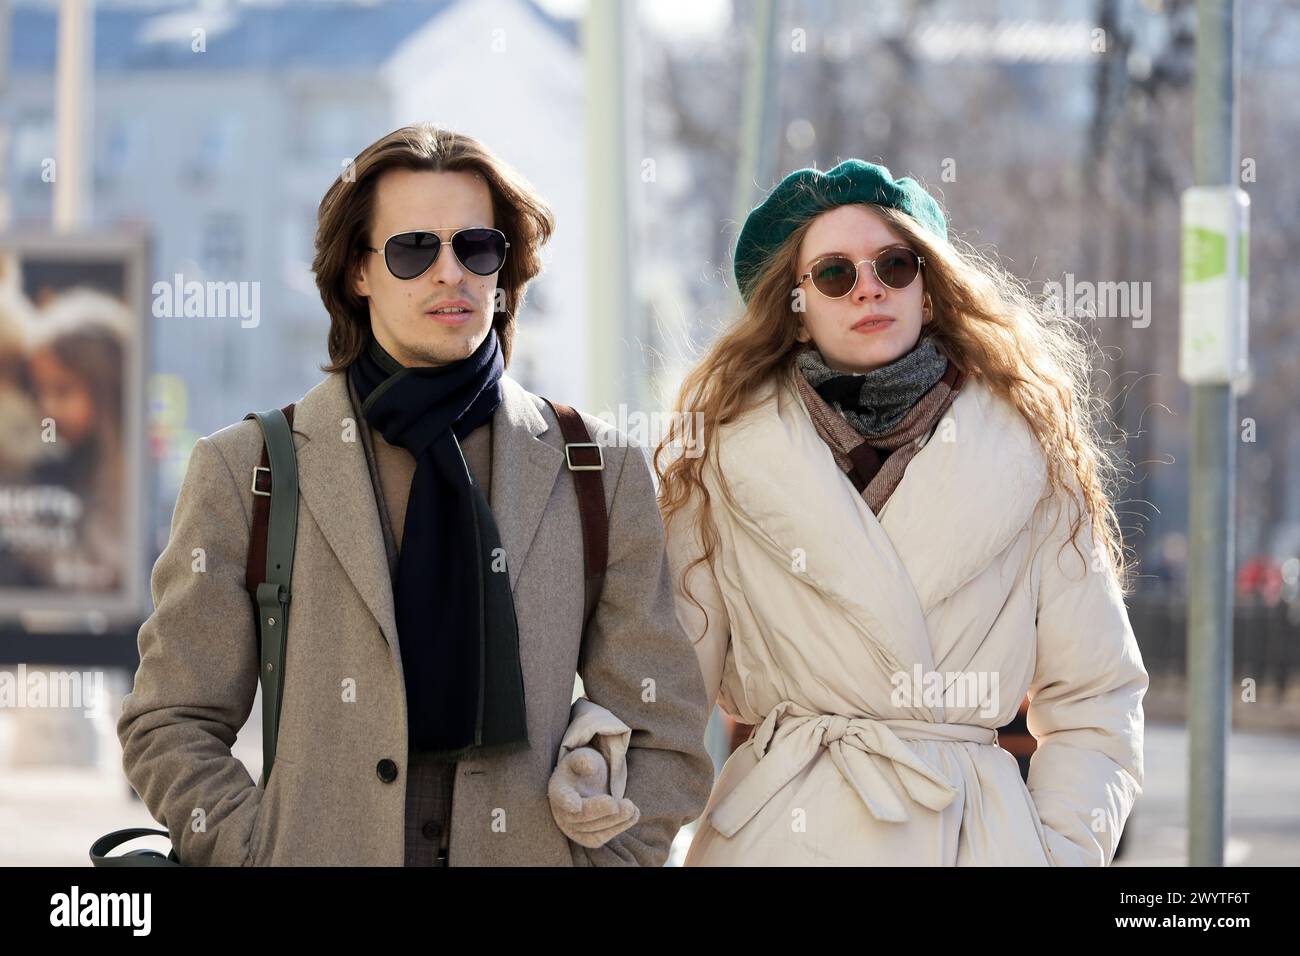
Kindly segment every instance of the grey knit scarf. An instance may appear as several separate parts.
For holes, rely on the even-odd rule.
[[[868,438],[883,436],[894,428],[922,396],[936,384],[947,369],[948,359],[937,347],[931,336],[923,335],[913,349],[887,365],[862,374],[844,373],[829,367],[818,349],[811,344],[797,356],[798,369],[822,398],[844,416],[857,432]]]

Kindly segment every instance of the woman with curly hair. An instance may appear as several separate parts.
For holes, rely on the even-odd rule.
[[[1123,602],[1129,572],[1109,491],[1116,468],[1096,433],[1088,353],[1075,328],[990,260],[949,240],[943,211],[921,185],[875,164],[850,159],[826,172],[806,168],[790,174],[746,219],[736,250],[735,274],[747,307],[681,384],[674,423],[654,455],[680,619],[695,644],[711,702],[755,730],[720,771],[686,865],[1108,865],[1142,783],[1142,701],[1148,680]],[[1028,728],[1038,742],[1025,786],[1014,757],[997,745],[997,728],[1010,722],[1028,693]]]

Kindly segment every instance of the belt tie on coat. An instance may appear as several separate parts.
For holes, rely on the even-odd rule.
[[[775,706],[748,742],[759,762],[709,814],[709,822],[726,838],[738,832],[767,802],[817,758],[823,746],[829,749],[832,762],[877,820],[902,823],[910,819],[904,803],[872,757],[889,759],[908,795],[919,804],[938,812],[953,802],[958,790],[946,777],[922,760],[903,740],[924,739],[997,745],[997,729],[967,724],[937,723],[918,720],[857,718],[814,713],[789,700]]]

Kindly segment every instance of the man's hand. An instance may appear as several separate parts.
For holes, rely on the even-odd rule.
[[[559,748],[556,766],[548,785],[548,795],[556,824],[569,840],[587,849],[597,849],[640,821],[640,810],[633,801],[624,797],[627,779],[627,754],[632,730],[612,712],[588,699],[579,697],[572,705],[569,725]]]
[[[609,791],[609,767],[601,752],[591,747],[581,747],[564,755],[557,765],[548,785],[548,794],[556,823],[569,839],[587,848],[601,847],[610,839],[637,823],[640,817],[640,810],[630,799],[613,797]]]

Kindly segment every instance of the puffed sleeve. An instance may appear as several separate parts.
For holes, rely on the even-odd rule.
[[[1053,863],[1062,866],[1109,864],[1143,782],[1143,698],[1149,683],[1117,578],[1102,554],[1094,554],[1094,539],[1088,515],[1075,536],[1082,558],[1069,539],[1073,509],[1061,507],[1060,496],[1042,508],[1040,546],[1034,559],[1038,567],[1036,670],[1029,691],[1028,728],[1038,742],[1029,769],[1028,787],[1044,827]]]
[[[178,857],[186,866],[249,865],[250,840],[264,793],[230,749],[253,709],[259,671],[257,634],[244,579],[250,521],[231,470],[211,438],[200,438],[192,451],[173,514],[170,537],[152,572],[153,612],[139,630],[140,660],[131,694],[125,696],[117,726],[127,778],[156,820],[167,826]],[[203,552],[203,565],[195,564],[197,553]]]

